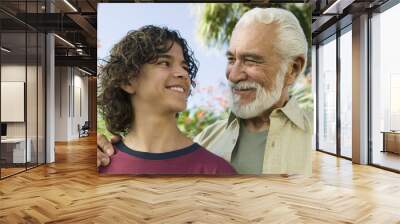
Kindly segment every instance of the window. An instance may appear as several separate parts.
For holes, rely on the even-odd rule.
[[[318,149],[332,153],[336,153],[336,40],[336,36],[333,36],[319,46],[318,51],[318,60],[319,64],[318,69],[318,131]]]
[[[0,11],[0,16],[3,22],[0,32],[0,40],[1,50],[0,65],[1,73],[0,77],[1,85],[0,111],[3,116],[1,119],[2,127],[7,127],[5,132],[0,145],[0,179],[36,166],[45,163],[45,62],[46,55],[45,50],[45,35],[39,31],[8,15]],[[39,13],[44,12],[42,6],[46,2],[42,1],[36,1],[32,2],[18,2],[18,13]],[[16,2],[0,2],[1,6],[7,5],[14,6]],[[12,110],[11,106],[18,109]],[[10,98],[11,94],[14,98]]]
[[[351,25],[345,29],[340,37],[340,144],[341,142],[340,149],[341,156],[352,158],[352,38]]]
[[[371,19],[372,36],[371,51],[371,97],[370,101],[372,110],[371,115],[372,164],[378,165],[393,169],[400,170],[400,105],[399,101],[400,91],[400,70],[398,58],[398,52],[400,52],[400,46],[398,42],[400,38],[400,34],[396,28],[400,19],[400,5],[397,5],[379,14],[375,14]]]

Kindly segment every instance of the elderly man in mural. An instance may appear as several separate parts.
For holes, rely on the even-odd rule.
[[[228,118],[217,122],[204,129],[194,140],[214,153],[222,157],[233,165],[239,174],[301,174],[310,175],[312,167],[312,156],[311,143],[312,129],[311,118],[304,113],[294,98],[289,95],[288,91],[305,68],[307,56],[307,42],[303,31],[296,17],[287,10],[274,8],[254,8],[244,14],[234,28],[227,53],[227,63],[226,75],[230,88],[230,114]],[[109,156],[113,154],[112,144],[102,135],[98,135],[98,166],[107,166],[109,162]]]

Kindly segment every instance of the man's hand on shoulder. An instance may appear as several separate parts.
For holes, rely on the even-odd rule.
[[[97,137],[97,167],[103,166],[104,167],[109,165],[110,161],[110,156],[112,156],[115,152],[112,143],[117,142],[121,140],[121,137],[119,136],[113,136],[110,141],[102,134],[98,134]]]

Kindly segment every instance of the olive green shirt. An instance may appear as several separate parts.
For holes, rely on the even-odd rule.
[[[263,162],[264,155],[267,136],[267,130],[259,132],[252,132],[247,129],[241,121],[239,135],[240,137],[232,153],[231,164],[239,174],[262,174]]]
[[[266,139],[266,143],[264,149],[264,155],[262,161],[262,174],[298,174],[311,175],[312,167],[312,149],[311,145],[312,137],[312,118],[311,113],[306,114],[298,105],[293,96],[282,108],[278,108],[273,110],[270,116],[270,125]],[[241,136],[239,135],[240,123],[240,118],[237,117],[231,112],[228,118],[214,123],[206,128],[193,139],[198,143],[215,154],[223,158],[227,161],[232,163],[232,155],[235,147]]]

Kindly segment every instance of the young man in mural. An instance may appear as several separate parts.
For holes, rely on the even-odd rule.
[[[311,147],[312,129],[311,118],[304,113],[294,98],[289,96],[288,90],[295,82],[298,76],[304,71],[307,57],[307,42],[303,31],[296,17],[288,10],[273,8],[254,8],[244,14],[234,28],[227,53],[227,60],[226,77],[230,86],[230,108],[231,112],[228,119],[219,121],[209,126],[196,137],[195,141],[231,163],[239,174],[299,174],[310,175],[312,167],[312,152]],[[108,157],[114,153],[111,145],[104,136],[98,135],[98,144],[100,152],[98,158],[98,165],[107,166],[110,162]]]
[[[187,99],[190,94],[198,68],[192,52],[178,32],[165,28],[149,25],[130,32],[112,48],[109,60],[100,71],[100,93],[98,99],[100,111],[106,122],[107,129],[114,134],[122,134],[124,137],[113,145],[114,154],[110,157],[111,165],[99,168],[99,173],[112,174],[219,174],[228,175],[237,173],[229,163],[205,149],[184,135],[177,127],[176,115],[186,109]]]

